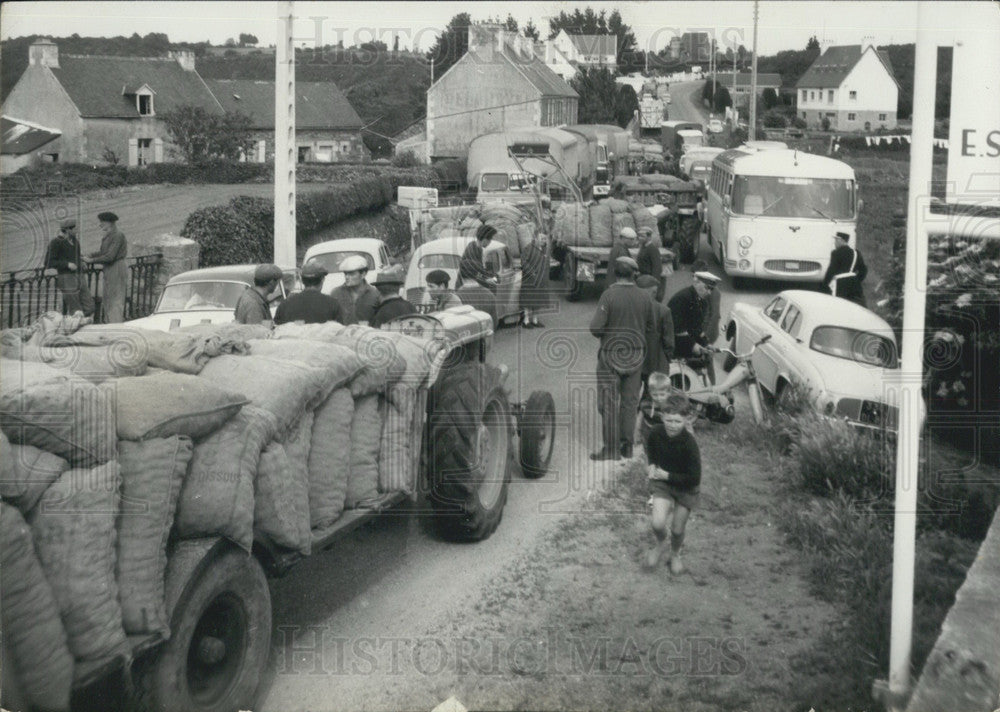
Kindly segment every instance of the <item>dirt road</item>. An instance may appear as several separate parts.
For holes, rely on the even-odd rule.
[[[699,430],[705,464],[704,507],[691,518],[686,561],[691,573],[673,578],[666,569],[648,575],[640,570],[640,558],[650,538],[643,501],[614,516],[598,510],[599,491],[621,491],[621,465],[588,461],[599,433],[593,377],[596,342],[586,329],[597,295],[589,294],[580,303],[559,302],[559,314],[545,316],[546,330],[502,330],[496,337],[492,360],[510,365],[509,389],[521,400],[538,387],[553,392],[559,419],[553,471],[540,481],[528,481],[516,474],[501,527],[488,541],[464,547],[441,542],[423,528],[421,517],[402,516],[386,519],[362,529],[330,551],[314,555],[284,579],[272,582],[275,634],[262,711],[430,709],[454,694],[469,709],[671,709],[788,709],[796,696],[796,671],[790,663],[836,615],[808,593],[803,573],[771,519],[781,491],[768,460],[733,451],[722,425]],[[690,283],[689,271],[672,278],[669,292]],[[738,296],[762,304],[770,294],[763,290]],[[724,315],[735,295],[728,289],[723,301]]]
[[[199,208],[227,203],[233,196],[246,195],[258,197],[273,197],[273,186],[269,184],[213,184],[209,185],[172,185],[138,186],[64,197],[5,197],[0,215],[0,237],[3,249],[0,253],[0,271],[6,272],[40,267],[48,241],[58,233],[60,221],[69,217],[76,219],[82,248],[85,253],[99,249],[101,236],[96,215],[103,211],[112,211],[120,217],[119,226],[127,238],[157,236],[166,233],[179,234],[189,214]],[[306,191],[328,188],[326,184],[302,183],[298,189]]]

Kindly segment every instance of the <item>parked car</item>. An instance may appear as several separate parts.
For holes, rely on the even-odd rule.
[[[233,322],[236,304],[241,294],[253,285],[253,276],[256,264],[232,265],[193,270],[176,275],[168,281],[153,313],[148,316],[127,322],[130,325],[142,328],[165,331],[175,328],[205,323],[215,324]],[[297,274],[295,269],[285,269],[275,305],[296,289]]]
[[[386,246],[382,240],[375,238],[345,238],[321,242],[308,248],[302,264],[314,260],[322,264],[328,273],[320,290],[328,294],[335,288],[344,284],[343,274],[340,270],[340,263],[349,256],[360,255],[368,262],[369,269],[365,280],[371,285],[381,273],[391,270],[393,264]]]
[[[724,127],[722,121],[716,118],[714,118],[709,120],[707,128],[709,133],[716,134],[724,132]]]
[[[896,431],[898,418],[897,407],[885,403],[885,386],[891,373],[899,368],[897,344],[891,327],[876,314],[847,300],[816,292],[801,290],[787,290],[781,292],[762,308],[739,302],[734,304],[725,333],[736,353],[746,352],[765,335],[773,337],[754,351],[752,360],[760,385],[780,403],[791,394],[792,383],[806,389],[817,410],[828,416],[844,418],[855,425]]]
[[[466,247],[474,241],[474,237],[444,237],[429,241],[418,247],[411,257],[404,284],[405,298],[417,307],[426,306],[430,304],[426,289],[426,275],[437,268],[443,270],[451,276],[450,286],[458,291],[463,286],[459,277],[459,264]],[[516,269],[507,246],[498,240],[494,240],[486,247],[484,258],[486,266],[494,270],[500,279],[496,294],[495,325],[507,318],[521,315],[519,301],[522,276],[520,270]],[[474,303],[477,308],[483,307]]]

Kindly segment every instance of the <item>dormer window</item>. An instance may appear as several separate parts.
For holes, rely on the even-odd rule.
[[[122,91],[123,96],[128,100],[134,101],[137,113],[141,116],[151,116],[155,115],[154,101],[155,93],[148,84],[144,84],[138,88],[134,88],[127,86],[123,86]]]
[[[150,94],[138,94],[136,98],[137,100],[137,109],[140,115],[145,116],[150,116],[154,114],[153,109],[153,96]]]

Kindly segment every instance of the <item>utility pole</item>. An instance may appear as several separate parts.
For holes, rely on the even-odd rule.
[[[754,0],[754,25],[753,36],[751,80],[749,103],[749,138],[752,140],[756,138],[756,101],[757,79],[757,45],[758,29],[759,7],[758,0]]]
[[[430,77],[430,83],[433,84],[434,82],[434,59],[435,58],[431,57],[430,72],[431,76]]]
[[[276,46],[275,79],[275,115],[274,228],[274,263],[281,267],[294,267],[296,263],[296,172],[297,162],[295,132],[295,51],[293,44],[293,1],[287,0],[281,4],[283,13],[278,22],[279,30]]]

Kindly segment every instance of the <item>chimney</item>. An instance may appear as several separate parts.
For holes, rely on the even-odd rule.
[[[168,56],[176,60],[185,71],[195,71],[195,56],[194,51],[185,49],[177,49],[168,51]]]
[[[473,24],[469,26],[468,51],[485,59],[491,57],[493,51],[502,48],[503,34],[499,25],[485,24]]]
[[[42,38],[31,44],[29,48],[29,65],[35,65],[53,68],[59,68],[58,46],[53,42],[46,38]]]

